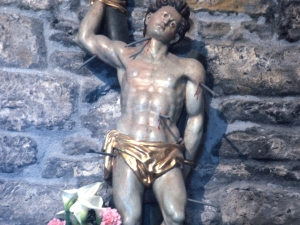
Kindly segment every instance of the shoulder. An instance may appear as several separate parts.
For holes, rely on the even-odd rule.
[[[205,78],[205,72],[204,68],[200,62],[195,59],[189,58],[182,58],[182,64],[184,69],[184,73],[188,78],[189,79],[195,82],[200,83],[198,82],[203,82]]]
[[[129,54],[134,51],[132,50],[135,48],[130,47],[126,47],[127,44],[123,42],[119,41],[112,41],[112,45],[114,45],[110,47],[113,47],[115,52],[119,55],[120,55],[120,56]]]
[[[171,53],[169,58],[171,59],[173,65],[172,68],[176,68],[176,69],[179,73],[180,74],[184,76],[189,80],[199,83],[200,82],[204,82],[205,76],[205,72],[204,68],[200,62],[195,59],[191,58],[178,57],[178,56],[172,54]]]
[[[127,44],[123,42],[119,41],[113,41],[114,54],[115,53],[116,53],[119,59],[122,61],[123,65],[125,65],[129,63],[129,62],[133,60],[133,58],[132,56],[138,52],[139,52],[141,47],[140,46],[134,47],[126,47]]]

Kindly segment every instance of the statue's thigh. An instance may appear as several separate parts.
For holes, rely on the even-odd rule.
[[[142,184],[138,179],[130,167],[126,163],[122,157],[118,154],[114,160],[113,175],[113,190],[114,202],[119,212],[125,216],[133,216],[133,215],[137,216],[141,215],[142,211],[142,199],[144,190],[144,186]]]
[[[156,180],[153,185],[153,190],[161,208],[163,214],[166,216],[177,214],[184,214],[187,198],[185,185],[181,170],[178,168],[174,168],[158,178]]]

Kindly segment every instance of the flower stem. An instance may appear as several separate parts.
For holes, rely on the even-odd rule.
[[[66,214],[66,225],[71,225],[70,218],[70,211],[69,210],[65,212]]]

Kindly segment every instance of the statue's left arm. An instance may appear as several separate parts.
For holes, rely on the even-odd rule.
[[[186,68],[186,73],[188,76],[186,87],[186,101],[185,103],[188,116],[188,120],[184,134],[184,141],[186,149],[185,158],[188,160],[193,161],[195,157],[197,151],[202,137],[203,129],[204,108],[203,91],[199,83],[205,83],[205,72],[203,66],[197,61],[193,59],[189,59]],[[190,168],[185,168],[185,178],[190,170]]]

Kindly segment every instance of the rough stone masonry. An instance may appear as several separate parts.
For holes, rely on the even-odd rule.
[[[206,112],[205,133],[197,163],[187,183],[189,197],[219,206],[219,208],[188,202],[185,224],[222,225],[270,225],[274,224],[291,225],[300,225],[300,49],[300,0],[188,0],[193,10],[191,17],[193,21],[191,29],[182,43],[170,50],[179,55],[186,56],[190,49],[194,49],[203,55],[203,61],[207,74],[207,85],[220,95],[215,99],[205,92]],[[46,224],[56,212],[62,210],[61,191],[102,180],[102,158],[99,154],[104,135],[112,128],[120,113],[119,87],[113,69],[96,60],[78,72],[75,70],[90,56],[86,55],[75,45],[74,40],[79,24],[89,7],[88,0],[0,0],[0,225],[9,224],[13,225]],[[151,0],[128,0],[130,36],[132,41],[141,38],[144,12]],[[104,199],[109,199],[111,193],[110,189],[102,192]]]

